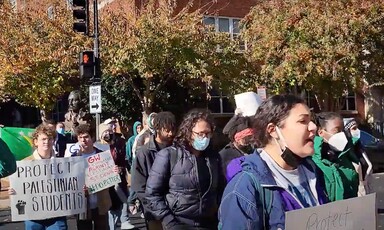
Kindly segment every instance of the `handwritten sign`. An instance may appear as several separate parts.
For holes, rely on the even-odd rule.
[[[306,230],[376,230],[376,209],[375,204],[376,194],[370,194],[370,195],[334,202],[316,207],[290,211],[286,213],[286,230],[295,230],[299,229]]]
[[[77,214],[85,212],[85,199],[83,189],[85,183],[84,166],[84,160],[80,157],[75,157],[71,158],[58,158],[38,160],[21,161],[17,161],[17,171],[9,177],[10,181],[10,187],[15,190],[15,194],[10,196],[11,200],[11,209],[12,221],[33,220],[37,220],[70,215]]]
[[[115,185],[121,182],[120,177],[118,173],[114,171],[115,164],[110,151],[109,150],[91,156],[86,159],[87,162],[86,167],[86,173],[85,182],[88,189],[91,194],[105,189]]]
[[[262,100],[259,95],[253,92],[245,92],[247,93],[243,93],[235,95],[235,99],[236,107],[240,109],[242,113],[243,116],[252,116],[256,114],[256,111],[262,102]]]

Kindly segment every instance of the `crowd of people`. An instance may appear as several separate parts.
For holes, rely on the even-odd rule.
[[[117,185],[93,194],[89,194],[84,186],[88,210],[85,218],[78,216],[77,221],[78,229],[115,229],[120,219],[122,229],[134,229],[129,219],[129,213],[141,212],[148,230],[168,229],[172,230],[197,229],[221,229],[225,230],[242,229],[285,229],[285,212],[298,209],[317,206],[330,202],[364,195],[372,192],[370,188],[370,178],[372,174],[372,165],[359,140],[359,131],[355,119],[343,119],[340,114],[333,112],[312,113],[302,98],[292,95],[274,95],[260,104],[254,116],[243,116],[241,109],[236,109],[235,114],[223,129],[223,133],[228,137],[229,143],[221,150],[214,149],[211,145],[215,126],[212,114],[205,109],[193,109],[185,115],[179,125],[174,115],[170,112],[153,113],[134,123],[131,137],[125,137],[116,130],[118,122],[110,118],[99,127],[101,143],[109,147],[116,165],[115,170],[120,174],[121,182]],[[30,159],[47,159],[65,156],[67,141],[62,123],[55,124],[48,121],[36,128],[33,140],[36,149]],[[76,127],[73,134],[80,148],[73,156],[87,157],[102,151],[95,143],[96,138],[90,125],[82,124]],[[66,216],[52,219],[25,221],[26,229],[67,229]],[[11,187],[10,194],[15,194]]]

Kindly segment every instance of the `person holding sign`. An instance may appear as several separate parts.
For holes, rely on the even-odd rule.
[[[25,160],[37,160],[55,158],[55,154],[53,150],[53,144],[56,137],[56,133],[54,129],[52,129],[49,125],[41,124],[35,130],[32,136],[33,144],[36,149],[31,156],[24,159]],[[39,220],[29,220],[25,221],[25,230],[67,230],[67,222],[66,217],[57,217],[55,218]],[[9,195],[15,195],[15,192],[13,188],[9,188]]]
[[[327,201],[322,184],[322,178],[318,179],[315,165],[310,158],[314,151],[314,138],[317,126],[311,121],[311,113],[304,100],[293,95],[276,95],[269,98],[261,104],[254,117],[254,130],[256,143],[260,148],[255,153],[244,157],[240,171],[230,180],[225,189],[219,211],[219,228],[224,230],[243,229],[255,230],[268,229],[284,229],[285,223],[285,211],[317,206]]]
[[[316,116],[319,125],[318,134],[315,138],[315,153],[312,158],[317,165],[323,172],[328,196],[330,201],[340,200],[357,197],[358,193],[359,180],[359,176],[355,169],[354,164],[359,164],[359,160],[355,153],[355,146],[358,141],[357,138],[348,139],[344,131],[344,125],[343,120],[340,114],[332,112],[323,112]]]
[[[111,201],[108,188],[92,194],[88,194],[88,190],[85,186],[84,190],[86,190],[88,210],[86,219],[81,220],[78,216],[77,223],[77,228],[83,230],[103,230],[108,229],[108,216],[107,218],[108,211],[111,206]],[[93,142],[94,138],[91,134],[91,129],[90,125],[86,124],[81,124],[75,128],[75,134],[77,137],[80,148],[76,156],[82,156],[83,158],[87,158],[103,151],[97,149],[93,146]],[[94,228],[91,227],[94,226]]]

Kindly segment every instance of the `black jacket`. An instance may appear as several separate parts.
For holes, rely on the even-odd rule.
[[[242,152],[238,149],[231,143],[230,143],[224,147],[219,153],[219,154],[221,158],[222,167],[224,175],[226,175],[226,170],[228,165],[233,159],[244,156],[244,153]]]
[[[160,149],[157,145],[155,141],[155,136],[152,134],[148,143],[136,150],[136,157],[135,157],[132,170],[131,185],[132,190],[136,192],[138,199],[142,202],[144,202],[146,185],[150,170],[153,164],[155,157],[157,153]]]
[[[210,151],[204,151],[201,157],[205,157],[206,166],[208,167],[209,175],[206,175],[206,179],[209,180],[209,189],[204,193],[200,190],[198,169],[196,156],[191,154],[184,146],[175,144],[172,146],[164,149],[157,153],[156,158],[150,172],[146,188],[146,197],[148,204],[148,208],[152,215],[158,220],[162,220],[164,226],[169,229],[178,224],[185,224],[191,226],[199,226],[204,227],[217,225],[217,212],[222,192],[225,185],[225,179],[222,173],[221,165],[219,155]],[[174,163],[172,159],[176,159]]]
[[[66,144],[69,143],[66,136],[58,133],[57,135],[57,139],[55,140],[54,147],[56,152],[58,152],[58,157],[64,157],[66,148]]]

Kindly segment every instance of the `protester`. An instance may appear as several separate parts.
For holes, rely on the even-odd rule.
[[[32,136],[33,144],[36,149],[31,156],[24,159],[25,160],[36,160],[56,158],[55,154],[53,150],[53,145],[56,135],[55,130],[47,124],[40,124],[35,130]],[[29,220],[25,221],[25,229],[28,230],[67,230],[67,222],[66,217],[56,217],[54,218],[39,220]],[[9,191],[9,195],[15,195],[14,189],[10,188]]]
[[[358,129],[356,120],[352,118],[347,119],[343,119],[345,132],[347,135],[347,137],[351,137],[357,139],[355,143],[356,143],[354,147],[354,151],[359,160],[359,164],[354,164],[355,169],[359,175],[359,181],[358,196],[363,196],[373,192],[371,184],[373,180],[373,169],[371,161],[370,161],[360,140],[360,129]]]
[[[132,188],[137,194],[138,198],[144,207],[145,218],[147,223],[147,229],[151,230],[154,229],[162,229],[161,222],[154,220],[150,213],[146,212],[145,190],[148,177],[150,170],[158,152],[162,149],[171,145],[175,134],[176,128],[176,120],[174,115],[170,112],[161,112],[156,115],[153,121],[153,126],[155,131],[155,135],[151,135],[149,142],[144,145],[136,151],[136,158],[135,158],[132,170]]]
[[[136,136],[132,149],[132,158],[135,158],[135,154],[137,149],[142,146],[149,141],[149,138],[152,133],[153,135],[155,131],[153,127],[153,120],[156,115],[156,113],[152,113],[147,116],[143,115],[143,121],[142,123],[144,127],[142,131]]]
[[[132,165],[132,158],[133,160],[132,154],[132,150],[135,139],[139,132],[140,133],[142,129],[142,124],[140,121],[136,121],[133,126],[132,132],[133,130],[133,135],[130,137],[126,143],[126,163],[128,171],[130,172]]]
[[[229,163],[234,159],[252,153],[254,150],[255,145],[254,142],[254,132],[251,126],[250,117],[244,117],[240,115],[234,115],[224,128],[223,133],[227,135],[231,142],[224,147],[219,153],[221,158],[222,167],[225,175],[227,175],[226,170]]]
[[[88,208],[87,213],[86,219],[81,219],[77,215],[77,229],[86,230],[104,230],[108,228],[108,220],[107,215],[108,211],[111,206],[111,201],[108,188],[93,194],[88,194],[87,188],[85,187]],[[84,158],[86,158],[101,152],[103,152],[93,146],[94,140],[94,135],[89,125],[87,124],[81,124],[75,128],[74,131],[77,138],[80,149],[75,156],[81,156]],[[94,226],[94,228],[91,227]]]
[[[224,230],[243,229],[285,229],[285,212],[296,209],[317,206],[325,202],[326,198],[322,186],[322,181],[316,178],[316,167],[309,157],[314,153],[313,140],[315,135],[316,125],[312,122],[309,109],[302,99],[292,95],[276,95],[269,98],[261,104],[256,113],[253,126],[257,143],[260,148],[257,153],[245,156],[239,172],[230,180],[225,189],[219,212],[219,228]]]
[[[109,190],[112,202],[112,205],[108,213],[109,217],[109,229],[114,230],[117,228],[117,224],[119,217],[121,222],[121,229],[133,229],[135,226],[130,223],[129,216],[129,208],[128,201],[129,193],[127,180],[126,173],[127,175],[125,160],[125,141],[121,138],[121,134],[116,133],[116,129],[115,120],[111,119],[108,119],[103,123],[106,127],[105,131],[101,132],[101,139],[110,146],[110,150],[115,163],[118,167],[121,181],[118,185],[110,188]]]
[[[359,181],[359,176],[355,169],[354,164],[359,164],[359,161],[354,151],[354,146],[356,143],[357,139],[353,139],[351,144],[347,143],[350,142],[345,134],[343,120],[339,113],[332,112],[323,112],[316,116],[319,127],[318,132],[318,136],[315,137],[315,153],[312,157],[313,160],[323,173],[328,197],[330,201],[342,200],[354,197],[357,197]]]
[[[65,134],[65,130],[64,123],[60,122],[59,121],[56,125],[56,130],[57,136],[54,143],[54,148],[55,152],[58,157],[64,157],[67,143],[68,142],[66,137]]]
[[[165,229],[217,229],[217,211],[222,190],[221,186],[225,184],[225,180],[222,171],[218,153],[211,151],[209,147],[210,140],[214,128],[213,119],[209,111],[196,109],[187,113],[180,126],[173,145],[158,152],[152,167],[148,178],[146,187],[147,203],[146,207],[156,220],[161,220],[162,224]]]

